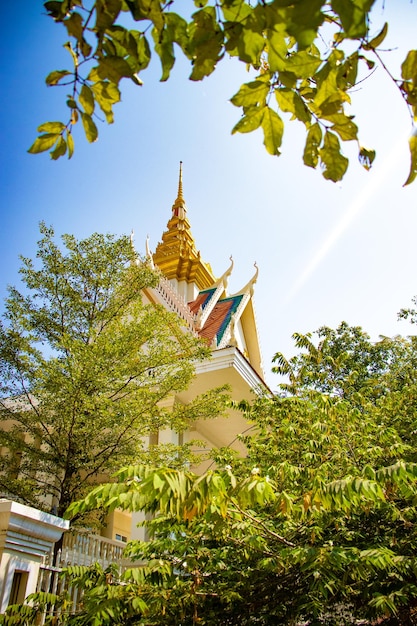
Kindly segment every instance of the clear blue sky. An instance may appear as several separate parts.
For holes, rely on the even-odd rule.
[[[412,333],[413,327],[396,321],[396,314],[417,292],[417,185],[402,189],[409,167],[407,139],[411,127],[408,112],[392,82],[379,69],[352,97],[364,144],[378,149],[374,170],[367,174],[357,163],[355,144],[344,150],[352,164],[342,184],[326,183],[319,173],[302,166],[303,134],[294,121],[287,127],[281,158],[270,157],[264,150],[260,134],[230,136],[230,130],[239,118],[239,111],[228,100],[248,78],[245,69],[226,59],[212,76],[200,83],[190,83],[186,63],[179,61],[169,82],[160,84],[158,59],[143,76],[144,87],[123,86],[123,102],[115,107],[115,125],[99,124],[100,141],[89,146],[77,132],[74,158],[52,162],[48,155],[30,156],[26,151],[36,136],[36,127],[43,121],[61,119],[66,115],[64,91],[45,87],[44,78],[52,70],[70,66],[62,46],[65,36],[43,13],[42,2],[33,0],[23,4],[8,2],[2,7],[1,72],[2,95],[1,132],[1,265],[0,296],[4,298],[6,285],[18,282],[18,254],[34,255],[40,219],[55,227],[57,234],[68,232],[82,238],[95,231],[128,234],[134,228],[137,250],[144,253],[146,234],[154,250],[169,218],[177,187],[179,160],[183,161],[185,198],[195,239],[205,261],[210,262],[216,276],[224,273],[232,253],[236,266],[229,285],[232,292],[239,290],[253,274],[255,260],[261,270],[254,298],[267,380],[273,388],[276,379],[268,373],[274,352],[292,353],[291,333],[312,331],[322,325],[336,326],[342,320],[363,326],[372,336]],[[417,5],[406,0],[386,0],[384,13],[379,4],[375,12],[375,31],[387,19],[391,25],[386,46],[395,49],[384,57],[396,76],[407,49],[416,47]]]

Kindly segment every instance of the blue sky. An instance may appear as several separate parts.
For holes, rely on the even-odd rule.
[[[375,340],[379,335],[408,334],[414,330],[406,323],[396,321],[396,314],[417,292],[417,184],[403,188],[409,167],[407,139],[411,127],[410,116],[392,81],[379,69],[353,95],[353,108],[364,145],[378,149],[374,169],[368,173],[358,165],[355,145],[347,145],[345,152],[351,163],[350,171],[338,185],[323,180],[320,173],[302,166],[303,132],[295,123],[287,125],[281,158],[268,156],[257,133],[231,136],[230,131],[241,113],[228,101],[248,77],[244,68],[226,58],[212,76],[200,83],[188,82],[189,67],[180,59],[168,83],[159,83],[160,68],[157,58],[143,77],[144,87],[122,84],[123,102],[115,106],[115,125],[99,124],[99,142],[89,146],[77,131],[74,158],[52,162],[48,155],[29,155],[26,151],[36,136],[36,126],[47,120],[66,119],[65,90],[46,88],[44,78],[52,70],[68,67],[64,33],[43,14],[42,2],[9,3],[2,7],[3,33],[0,43],[2,62],[1,168],[0,297],[5,297],[6,285],[18,283],[18,255],[34,256],[40,220],[54,226],[57,234],[68,232],[82,238],[96,231],[128,234],[134,228],[137,251],[144,252],[147,234],[154,250],[168,221],[177,190],[179,160],[183,161],[184,194],[196,244],[218,277],[227,267],[232,253],[236,265],[229,284],[231,292],[237,291],[253,276],[255,260],[261,270],[254,298],[267,381],[274,387],[276,379],[268,373],[274,352],[292,353],[291,333],[312,331],[322,325],[336,326],[342,320],[363,326]],[[387,20],[391,23],[384,58],[396,76],[407,49],[416,47],[417,4],[404,0],[386,1],[384,12],[379,4],[375,12],[375,31]]]

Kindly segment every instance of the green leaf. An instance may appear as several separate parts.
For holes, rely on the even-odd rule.
[[[94,111],[95,106],[94,97],[92,90],[85,84],[81,87],[81,91],[79,97],[79,101],[84,110],[88,115],[92,115]]]
[[[84,39],[86,38],[82,38],[80,42],[80,48],[82,53],[84,57],[85,58],[89,57],[92,51],[92,46]]]
[[[373,162],[375,158],[376,154],[375,150],[370,150],[363,147],[361,147],[360,150],[359,155],[358,157],[361,164],[366,170],[370,170]]]
[[[308,47],[313,43],[317,36],[317,32],[325,18],[324,12],[321,10],[324,3],[325,4],[324,0],[298,0],[298,2],[291,3],[293,6],[288,16],[288,23],[287,27],[288,33],[296,39],[299,49]]]
[[[140,65],[140,69],[143,69],[147,67],[150,61],[151,57],[151,53],[149,43],[146,37],[143,34],[138,41],[137,45],[138,57],[138,61]]]
[[[246,21],[245,26],[242,30],[238,42],[238,51],[240,60],[246,63],[251,63],[255,65],[258,65],[260,61],[260,56],[266,45],[266,41],[262,33],[250,28],[250,23],[255,21],[254,20]]]
[[[351,87],[355,85],[357,77],[358,69],[359,55],[357,51],[347,57],[345,62],[341,64],[339,68],[337,82],[340,87],[344,90]]]
[[[158,30],[162,30],[164,23],[164,17],[159,0],[125,0],[134,20],[136,21],[145,20],[150,20]]]
[[[336,132],[343,141],[353,140],[357,139],[357,134],[358,128],[356,124],[352,121],[351,117],[347,116],[343,113],[339,113],[329,116],[325,118],[333,123],[332,130]]]
[[[401,66],[401,75],[404,80],[409,80],[417,84],[417,50],[410,50],[407,55],[406,59],[404,61]]]
[[[100,59],[98,66],[91,71],[89,77],[90,80],[95,80],[94,69],[96,72],[101,80],[108,79],[116,85],[117,85],[123,77],[133,78],[133,72],[128,62],[122,58],[115,56],[107,56]]]
[[[340,109],[342,102],[349,99],[349,96],[343,91],[339,89],[338,82],[338,68],[334,68],[329,71],[327,75],[320,81],[315,98],[312,104],[315,110],[319,116],[326,114],[332,114],[337,113]]]
[[[250,109],[244,117],[242,117],[232,130],[232,134],[235,134],[237,132],[244,133],[251,132],[256,129],[260,127],[263,121],[264,108],[253,107],[253,109]]]
[[[68,158],[69,160],[72,156],[74,151],[74,141],[72,133],[68,132],[67,133],[67,140],[68,154]]]
[[[401,89],[409,106],[412,108],[414,119],[417,119],[417,50],[410,50],[408,53],[406,58],[401,67],[404,81],[401,85]]]
[[[411,163],[409,175],[404,185],[404,186],[408,185],[414,181],[417,176],[417,130],[415,130],[409,140],[409,146],[411,159]]]
[[[316,71],[322,63],[321,58],[313,55],[305,51],[301,51],[293,54],[286,59],[285,64],[285,70],[295,74],[298,78],[303,79],[313,76]]]
[[[366,37],[368,30],[368,14],[375,0],[332,0],[332,8],[339,15],[346,37],[353,39],[358,39],[362,37]]]
[[[72,73],[67,70],[56,70],[52,72],[46,77],[45,81],[48,86],[50,86],[58,84],[62,78],[71,74]]]
[[[120,12],[122,4],[121,0],[103,0],[105,1],[96,2],[95,6],[96,10],[96,20],[95,29],[98,31],[104,31],[108,28],[113,25],[117,18]]]
[[[366,44],[362,45],[365,50],[374,50],[380,46],[380,45],[384,40],[385,39],[388,32],[388,23],[386,22],[381,30],[377,36],[376,36]]]
[[[32,154],[37,154],[49,150],[56,142],[60,136],[60,134],[54,133],[46,133],[37,138],[30,148],[29,147],[28,152]]]
[[[174,12],[170,12],[165,14],[165,28],[170,34],[172,41],[178,44],[183,52],[188,56],[188,47],[189,41],[188,28],[188,24],[186,20]]]
[[[273,30],[268,32],[267,44],[268,60],[269,67],[272,72],[279,71],[284,71],[286,67],[286,58],[288,54],[288,50],[287,43],[284,32]]]
[[[228,22],[240,22],[246,19],[250,15],[253,10],[251,6],[244,0],[228,0],[222,3],[222,8],[224,19]]]
[[[88,141],[91,143],[96,141],[98,136],[98,131],[96,126],[91,116],[85,113],[81,112],[81,116],[85,134]]]
[[[269,92],[269,84],[263,81],[257,80],[252,82],[243,84],[235,95],[231,98],[231,102],[236,106],[241,106],[246,107],[259,104],[264,105]]]
[[[307,124],[310,123],[311,115],[299,94],[294,90],[286,88],[280,88],[275,90],[275,94],[279,108],[284,112],[288,112],[292,113],[293,117]]]
[[[307,134],[306,142],[304,150],[303,157],[304,164],[312,168],[316,168],[318,163],[319,157],[319,149],[322,139],[322,132],[320,127],[318,123],[314,123],[310,128]]]
[[[189,80],[200,80],[213,72],[222,54],[223,34],[217,22],[215,8],[210,6],[207,6],[193,14],[193,21],[189,27],[190,40],[189,47],[193,62],[193,69]]]
[[[78,108],[78,106],[76,102],[73,97],[69,96],[66,102],[66,103],[69,108],[73,110],[79,109]]]
[[[63,46],[65,49],[69,51],[72,57],[74,65],[77,69],[79,62],[77,52],[74,50],[71,44],[71,42],[66,42]]]
[[[174,48],[172,39],[169,34],[166,28],[160,33],[155,27],[152,31],[152,35],[154,40],[154,48],[160,59],[162,67],[161,83],[165,81],[169,78],[171,69],[174,65],[175,61]]]
[[[336,135],[326,130],[323,146],[319,151],[321,161],[324,166],[323,177],[336,182],[342,179],[348,167],[348,159],[341,154],[339,141]]]
[[[113,123],[114,119],[113,114],[112,105],[120,101],[120,91],[116,85],[107,81],[100,81],[92,84],[91,88],[95,96],[96,101],[105,115],[107,123]]]
[[[64,20],[64,24],[70,37],[72,36],[78,40],[78,42],[81,42],[83,35],[83,19],[81,15],[77,12],[73,12],[70,17]]]
[[[61,135],[54,150],[52,151],[51,151],[50,155],[53,160],[57,160],[60,157],[66,154],[67,148],[67,144],[65,140]]]
[[[264,109],[264,113],[262,121],[262,126],[264,134],[264,144],[268,152],[272,155],[280,156],[280,153],[279,149],[281,145],[284,129],[284,125],[282,120],[277,113],[268,106]]]
[[[49,15],[57,21],[62,21],[66,14],[67,8],[63,1],[54,0],[50,0],[44,3],[44,8],[48,11]]]
[[[56,134],[60,133],[65,129],[65,125],[61,122],[48,122],[41,124],[37,129],[39,133],[51,133]]]

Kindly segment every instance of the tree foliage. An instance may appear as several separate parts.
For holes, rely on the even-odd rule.
[[[387,373],[391,371],[393,364],[401,359],[408,342],[397,338],[382,337],[376,343],[372,342],[368,334],[363,331],[361,327],[352,327],[343,321],[336,330],[325,326],[320,328],[314,334],[318,341],[311,334],[293,333],[295,347],[302,352],[289,359],[279,352],[273,357],[273,372],[288,377],[288,382],[281,384],[282,390],[295,395],[302,394],[309,390],[315,390],[352,401],[355,392],[372,399],[376,399],[387,391]]]
[[[230,101],[243,112],[232,132],[246,133],[259,129],[263,131],[265,149],[272,155],[279,155],[285,124],[280,113],[288,114],[304,126],[307,135],[302,161],[309,167],[320,167],[325,178],[334,181],[342,180],[348,166],[348,160],[342,153],[341,142],[354,141],[358,143],[358,158],[363,167],[370,169],[376,153],[360,145],[357,127],[349,111],[350,91],[379,63],[386,69],[378,52],[388,32],[388,23],[374,25],[372,10],[376,0],[304,0],[249,3],[245,0],[222,0],[212,4],[207,0],[195,0],[196,10],[190,17],[186,10],[182,14],[174,11],[174,3],[157,0],[48,0],[44,5],[49,15],[65,28],[70,62],[69,68],[52,70],[46,79],[47,86],[65,86],[69,110],[68,121],[47,122],[38,126],[39,135],[28,152],[37,153],[49,150],[53,160],[74,152],[73,125],[81,121],[87,140],[92,143],[98,139],[97,113],[103,114],[109,124],[114,121],[113,106],[121,100],[120,82],[125,78],[142,86],[142,73],[148,66],[153,52],[159,57],[162,67],[161,81],[169,79],[178,48],[191,64],[190,80],[199,81],[210,75],[225,56],[234,57],[252,69],[250,81],[242,85]],[[414,121],[417,114],[417,51],[411,50],[393,79]],[[417,139],[414,133],[410,139],[411,166],[406,185],[417,177]]]
[[[291,360],[281,359],[292,379],[281,395],[239,405],[257,435],[243,437],[248,455],[239,459],[227,449],[215,453],[216,467],[199,476],[185,469],[134,464],[119,471],[112,483],[98,486],[83,500],[70,506],[67,516],[81,515],[97,507],[142,510],[149,514],[145,524],[152,540],[146,542],[134,541],[127,545],[126,556],[133,561],[131,569],[69,568],[64,572],[84,593],[83,606],[75,616],[62,611],[57,615],[62,624],[214,625],[240,626],[381,624],[404,626],[415,624],[417,583],[416,536],[417,466],[415,459],[415,399],[415,340],[399,337],[373,344],[362,330],[343,323],[338,329],[320,328],[318,347],[310,335],[295,335],[302,352]],[[13,615],[20,610],[12,607],[2,623],[12,624]]]
[[[186,387],[194,375],[194,362],[208,357],[208,349],[183,329],[177,317],[157,306],[143,304],[142,289],[156,285],[160,277],[137,257],[128,238],[96,234],[80,242],[70,235],[63,235],[64,251],[55,243],[53,230],[42,225],[36,263],[23,257],[21,271],[24,291],[11,287],[5,305],[4,322],[0,329],[0,444],[3,448],[0,464],[0,487],[3,492],[27,504],[44,508],[47,502],[61,516],[72,501],[81,498],[94,483],[107,477],[125,463],[149,459],[158,462],[157,450],[145,451],[143,437],[164,428],[173,428],[179,432],[187,428],[192,419],[218,415],[223,410],[225,394],[214,391],[186,406],[175,404],[172,410],[163,407],[160,402]],[[159,451],[164,462],[180,463],[187,451],[168,449]]]

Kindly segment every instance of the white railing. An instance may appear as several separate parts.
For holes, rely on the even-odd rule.
[[[158,293],[168,306],[170,310],[174,312],[185,321],[190,329],[195,333],[194,322],[194,316],[187,303],[179,296],[165,277],[161,277],[159,284],[153,289]]]
[[[123,551],[126,544],[99,536],[90,534],[86,532],[69,532],[65,533],[62,548],[56,556],[55,565],[63,567],[70,565],[90,565],[97,562],[105,569],[110,563],[121,563],[123,559]]]
[[[71,599],[72,607],[71,612],[75,612],[82,599],[82,591],[71,585],[70,581],[60,574],[66,566],[88,566],[98,562],[105,570],[112,562],[119,566],[119,572],[133,565],[131,561],[124,558],[123,553],[126,544],[84,532],[70,531],[64,534],[62,548],[57,551],[52,550],[44,556],[40,567],[36,591],[42,591],[60,595],[68,592]],[[39,616],[39,624],[42,626],[45,622],[47,615],[51,616],[58,615],[60,611],[52,604],[44,614]]]

